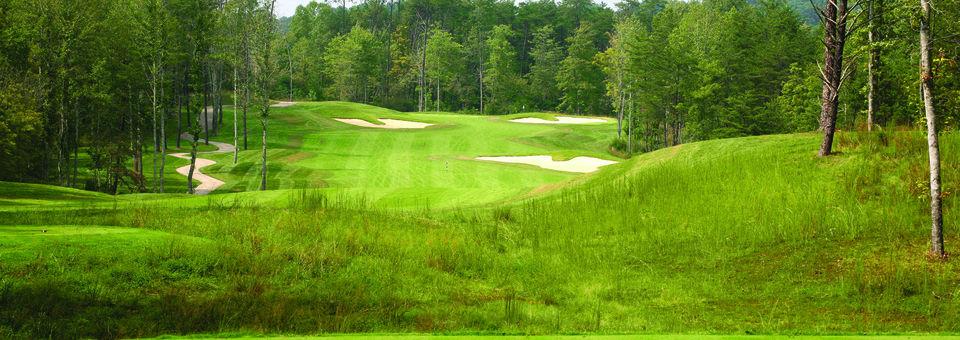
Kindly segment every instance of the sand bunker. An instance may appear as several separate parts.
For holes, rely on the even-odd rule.
[[[271,107],[278,108],[288,107],[293,105],[297,103],[296,102],[288,101],[281,101],[277,103],[271,105]]]
[[[604,119],[594,118],[568,117],[564,116],[556,116],[557,121],[552,121],[539,118],[531,118],[533,117],[514,119],[510,120],[510,122],[522,123],[531,124],[592,124],[603,123],[608,122]]]
[[[589,157],[578,157],[565,161],[554,161],[551,156],[501,156],[499,157],[476,157],[477,160],[500,162],[504,163],[527,164],[536,166],[547,169],[569,172],[586,173],[597,171],[600,167],[617,163],[618,162]]]
[[[435,124],[390,119],[378,119],[385,124],[381,125],[374,124],[364,120],[358,119],[353,119],[333,118],[336,120],[343,123],[370,128],[393,129],[422,129]]]

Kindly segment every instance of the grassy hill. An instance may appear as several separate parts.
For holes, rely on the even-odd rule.
[[[299,189],[219,194],[204,198],[148,194],[121,205],[108,203],[56,208],[77,193],[50,187],[32,186],[40,199],[28,209],[0,209],[0,337],[124,337],[237,331],[312,334],[329,332],[594,333],[798,334],[952,332],[960,328],[960,269],[953,260],[941,264],[925,258],[929,232],[925,195],[925,141],[919,132],[839,134],[836,157],[816,158],[817,134],[751,137],[693,143],[641,155],[593,175],[558,178],[559,188],[516,196],[478,196],[496,202],[477,206],[452,205],[444,209],[398,208],[390,200],[362,199],[327,189]],[[429,137],[402,130],[394,135],[348,127],[336,132],[324,127],[333,110],[319,109],[331,102],[278,111],[275,119],[304,119],[278,128],[271,145],[280,150],[302,135],[308,158],[286,164],[331,174],[323,180],[333,185],[347,177],[346,170],[329,171],[333,164],[350,160],[334,154],[332,143],[361,156],[380,152],[350,139],[372,141],[406,155],[381,166],[437,173],[416,143],[459,165],[458,171],[475,171],[505,188],[520,181],[482,165],[473,170],[454,156],[457,149],[470,156],[509,147],[514,152],[566,151],[558,134],[592,135],[588,129],[506,125],[495,118],[433,114],[376,113],[441,124]],[[960,135],[948,133],[942,139],[944,183],[950,193],[960,184]],[[957,204],[949,193],[945,208],[948,250],[954,248]],[[387,192],[422,186],[416,178],[379,179]],[[370,181],[379,181],[375,162],[364,159],[352,167],[365,170]],[[601,143],[587,143],[583,152],[601,156]],[[0,183],[0,197],[17,190],[18,184]],[[250,182],[250,174],[238,173],[226,182]],[[506,131],[480,136],[480,130],[494,127]],[[552,177],[541,173],[536,186]],[[450,179],[436,182],[454,188]],[[218,173],[233,173],[225,164]],[[427,189],[410,196],[431,194]]]

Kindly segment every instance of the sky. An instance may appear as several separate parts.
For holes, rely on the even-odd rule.
[[[313,0],[277,0],[275,9],[277,17],[287,17],[292,16],[295,12],[296,8],[300,5],[307,4]],[[614,4],[620,1],[617,0],[600,0],[599,2],[605,3],[609,7],[613,7],[613,3]]]

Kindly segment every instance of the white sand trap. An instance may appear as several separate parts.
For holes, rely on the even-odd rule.
[[[279,102],[271,105],[271,107],[278,108],[288,107],[293,105],[297,103],[296,102],[288,101],[281,101]]]
[[[618,162],[591,157],[578,157],[565,161],[554,161],[551,156],[502,156],[498,157],[477,157],[476,160],[490,161],[506,163],[525,164],[534,165],[542,168],[560,171],[583,173],[588,173],[596,171],[601,167],[617,163]]]
[[[393,129],[422,129],[435,124],[408,121],[391,119],[378,119],[385,124],[381,125],[374,124],[364,120],[359,119],[355,119],[333,118],[340,122],[357,126],[370,128]]]
[[[510,120],[510,122],[522,123],[531,124],[589,124],[606,123],[608,120],[596,118],[568,117],[564,116],[557,116],[555,121],[547,120],[539,118],[535,118],[531,117],[515,119]]]
[[[217,163],[211,160],[197,157],[195,161],[195,166],[193,178],[201,183],[194,188],[194,193],[198,195],[204,195],[213,191],[224,184],[224,182],[210,176],[202,173],[200,169]],[[230,144],[210,141],[210,143],[219,148],[215,151],[203,152],[198,152],[198,154],[209,154],[233,152],[236,148]],[[186,165],[175,169],[178,173],[184,176],[189,176],[190,165]],[[169,155],[171,156],[183,159],[190,160],[190,153],[175,153]],[[185,139],[192,140],[192,136],[187,133],[180,135]],[[203,143],[205,139],[199,139],[198,142]]]

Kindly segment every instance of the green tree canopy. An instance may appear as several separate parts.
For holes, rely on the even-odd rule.
[[[530,87],[529,92],[534,107],[543,110],[556,110],[560,96],[556,81],[558,72],[563,56],[563,50],[554,37],[555,33],[553,26],[548,25],[542,27],[535,32],[533,40],[533,47],[530,53],[532,64],[527,77]]]
[[[441,97],[441,89],[451,90],[455,89],[454,83],[459,75],[463,72],[463,52],[461,44],[457,43],[451,34],[441,29],[433,29],[427,42],[426,53],[427,75],[435,84],[436,91],[435,98],[438,112],[442,102]]]
[[[490,112],[499,113],[517,112],[523,108],[522,97],[519,93],[523,87],[523,79],[520,77],[516,57],[516,50],[509,40],[516,36],[509,26],[503,25],[495,26],[487,41],[487,47],[489,54],[485,67],[485,72],[483,80],[488,92],[487,106]]]
[[[598,52],[594,42],[594,32],[590,29],[589,24],[581,24],[573,36],[568,39],[569,46],[567,56],[561,63],[557,75],[557,83],[562,96],[560,107],[563,111],[579,114],[600,114],[604,112],[605,104],[603,100],[604,87],[602,74],[599,67],[594,61]]]
[[[333,96],[342,100],[349,100],[366,102],[369,98],[369,91],[377,74],[379,74],[378,51],[379,42],[372,33],[357,24],[347,34],[338,36],[331,41],[324,56],[324,61],[328,67],[327,71],[332,81],[331,91]]]

